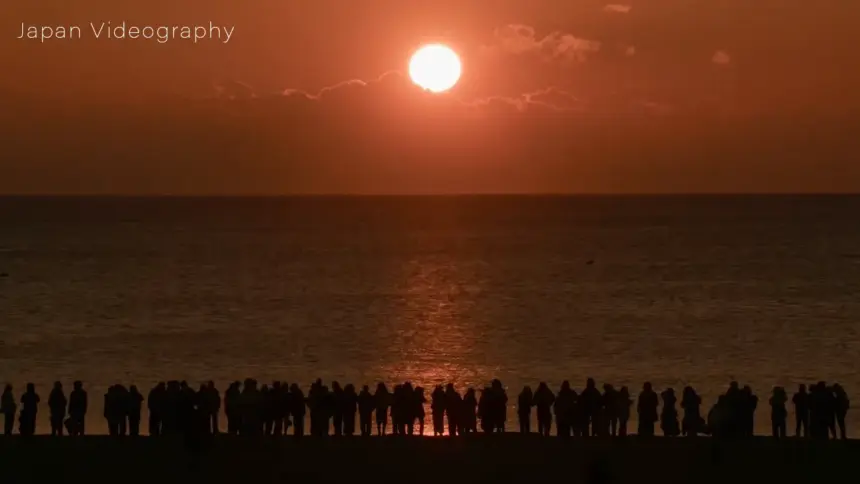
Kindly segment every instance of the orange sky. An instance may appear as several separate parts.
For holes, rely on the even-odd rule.
[[[0,193],[237,194],[538,192],[860,192],[860,65],[857,61],[860,3],[850,0],[636,0],[611,4],[589,0],[230,0],[126,0],[4,0],[0,17],[0,126],[6,135],[0,149]],[[410,51],[424,41],[444,41],[460,52],[465,66],[461,84],[444,97],[423,94],[402,77]],[[93,40],[86,30],[89,21],[143,25],[216,24],[236,26],[230,43]],[[22,24],[81,24],[85,39],[43,43],[17,40]]]

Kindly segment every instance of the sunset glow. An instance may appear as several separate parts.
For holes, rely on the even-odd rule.
[[[429,91],[437,93],[449,90],[457,83],[461,75],[462,69],[460,60],[456,53],[448,47],[440,44],[430,44],[422,47],[412,55],[409,66],[409,76],[415,84]]]

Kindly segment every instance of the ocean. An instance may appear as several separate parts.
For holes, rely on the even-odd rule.
[[[620,196],[614,197],[458,196],[450,197],[139,198],[0,198],[0,380],[12,383],[19,398],[25,382],[35,382],[41,397],[39,433],[49,431],[46,400],[53,381],[61,380],[68,392],[74,379],[83,380],[90,395],[89,430],[106,433],[100,405],[108,384],[136,384],[144,394],[159,380],[185,379],[194,386],[212,378],[223,392],[229,381],[255,377],[262,383],[279,380],[308,386],[315,378],[359,385],[408,380],[431,391],[435,384],[453,381],[460,390],[501,378],[509,393],[508,427],[517,426],[513,405],[522,386],[547,381],[555,391],[564,379],[580,390],[588,377],[630,388],[634,398],[646,379],[658,390],[693,385],[703,397],[704,414],[732,379],[751,386],[759,397],[756,431],[770,434],[768,397],[775,384],[793,393],[799,383],[840,382],[851,395],[860,389],[860,376],[855,368],[860,352],[860,196]],[[850,410],[849,431],[860,428],[860,412]],[[793,435],[793,412],[790,408],[789,433]]]

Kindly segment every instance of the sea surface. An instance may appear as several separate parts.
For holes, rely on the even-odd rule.
[[[579,390],[587,377],[629,387],[635,396],[646,379],[657,388],[693,386],[704,396],[704,413],[732,379],[751,385],[759,397],[757,432],[770,432],[768,397],[774,384],[785,386],[791,395],[799,383],[840,382],[852,397],[860,387],[860,196],[521,197],[333,197],[188,199],[78,198],[0,198],[0,379],[13,383],[18,396],[25,382],[34,381],[42,398],[38,430],[48,431],[46,402],[52,381],[61,380],[69,392],[73,379],[82,379],[90,394],[89,429],[105,433],[100,402],[108,384],[137,384],[145,394],[158,380],[185,379],[194,385],[213,378],[222,391],[229,381],[251,377],[308,384],[315,378],[360,384],[409,380],[430,390],[435,384],[452,381],[462,390],[500,377],[514,404],[521,386],[546,381],[555,389],[567,378]],[[850,410],[850,430],[860,431],[860,411]],[[517,425],[511,408],[507,426]]]

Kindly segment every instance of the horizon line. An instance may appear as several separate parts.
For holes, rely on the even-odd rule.
[[[252,194],[235,193],[213,194],[127,194],[117,193],[113,194],[83,193],[0,193],[0,199],[21,198],[67,198],[136,199],[276,199],[299,198],[482,198],[636,198],[651,197],[655,198],[686,197],[835,197],[860,196],[860,192],[849,192],[844,192],[592,192],[473,192],[451,193],[337,193],[324,192],[316,193]]]

